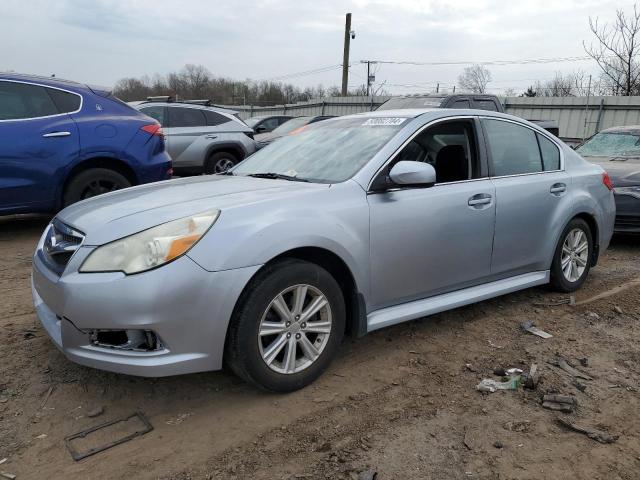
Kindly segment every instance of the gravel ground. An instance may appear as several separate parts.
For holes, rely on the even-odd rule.
[[[18,480],[49,478],[231,479],[366,478],[363,472],[377,472],[377,479],[631,479],[640,478],[640,420],[638,416],[640,380],[640,239],[617,237],[576,297],[576,305],[551,306],[568,298],[542,288],[531,289],[376,332],[357,341],[347,340],[330,370],[311,387],[285,396],[258,392],[225,371],[159,379],[136,378],[102,372],[74,365],[55,349],[36,320],[32,307],[29,281],[32,252],[48,219],[41,217],[10,217],[0,220],[0,346],[0,463],[0,472],[17,475]],[[143,411],[155,428],[153,432],[79,462],[72,461],[63,441],[67,435],[97,424],[136,412]],[[542,376],[537,389],[480,393],[474,387],[483,378],[492,378],[495,367],[518,367],[526,370],[535,362]],[[560,393],[575,396],[579,405],[574,413],[553,412],[540,406],[543,394]],[[617,442],[605,445],[559,424],[558,416],[618,436]],[[552,365],[558,354],[592,378],[578,388],[572,376]],[[554,336],[546,340],[521,331],[518,325],[527,319]]]

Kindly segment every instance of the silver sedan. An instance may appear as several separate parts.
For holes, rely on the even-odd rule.
[[[327,120],[305,127],[254,154],[226,174],[173,180],[119,191],[83,201],[61,211],[45,231],[33,258],[33,296],[39,319],[55,344],[73,361],[87,366],[134,375],[160,376],[221,369],[224,363],[250,383],[275,391],[289,391],[308,385],[326,369],[346,334],[357,336],[385,327],[529,287],[550,283],[563,293],[579,289],[612,235],[615,211],[611,182],[601,167],[589,163],[545,131],[528,122],[504,114],[470,110],[403,110],[374,112]]]

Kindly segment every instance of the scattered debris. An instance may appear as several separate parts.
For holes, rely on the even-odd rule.
[[[579,380],[578,379],[574,379],[572,383],[579,391],[583,392],[586,390],[587,386]]]
[[[55,386],[53,385],[51,386],[50,386],[45,395],[41,404],[40,408],[43,409],[48,401],[53,391]]]
[[[595,429],[588,427],[579,425],[570,421],[570,420],[558,417],[557,420],[560,424],[571,430],[587,435],[588,437],[601,443],[608,444],[613,443],[617,441],[619,437],[618,435],[612,435],[606,432]]]
[[[531,366],[528,373],[522,375],[524,389],[525,388],[532,390],[535,390],[537,387],[540,375],[539,376],[537,364],[533,363]]]
[[[363,471],[358,474],[358,480],[376,480],[377,476],[377,472],[373,471]]]
[[[584,367],[589,367],[589,362],[588,358],[584,357],[579,359],[580,364]]]
[[[600,315],[598,313],[591,311],[587,313],[587,316],[590,318],[596,319],[596,320],[600,318]]]
[[[497,449],[502,449],[504,446],[502,442],[500,441],[495,441],[493,444],[493,446]]]
[[[616,304],[613,308],[613,311],[618,314],[623,314],[623,310],[617,305]]]
[[[525,433],[529,431],[531,427],[531,422],[526,420],[521,421],[510,421],[505,423],[503,427],[507,430],[514,432],[521,432]]]
[[[477,370],[471,363],[467,363],[466,362],[465,367],[468,371],[476,373],[477,371]]]
[[[180,424],[187,418],[193,414],[191,413],[183,413],[181,414],[180,414],[174,419],[166,421],[166,424],[171,425],[176,425]]]
[[[544,339],[552,338],[554,336],[538,328],[534,325],[532,321],[526,321],[521,324],[521,328],[525,331],[538,336]]]
[[[571,295],[569,298],[569,305],[574,306],[576,305],[576,300],[574,295]]]
[[[542,406],[547,409],[565,412],[569,413],[574,411],[577,405],[577,398],[567,395],[549,394],[543,396],[543,402]]]
[[[43,439],[47,438],[47,434],[43,434],[45,433],[41,434],[35,437],[37,439]]]
[[[503,346],[495,344],[490,340],[488,340],[488,343],[492,348],[501,349],[503,348]]]
[[[476,387],[477,390],[481,392],[488,392],[492,393],[498,390],[517,390],[521,382],[521,375],[513,375],[506,381],[501,382],[493,379],[483,379]]]
[[[104,413],[104,408],[103,406],[99,406],[91,410],[86,413],[87,417],[92,418],[96,417]]]
[[[540,302],[531,304],[535,306],[548,307],[552,307],[564,305],[569,304],[576,304],[575,303],[575,298],[573,298],[573,303],[572,303],[572,299],[571,297],[567,297],[567,298],[560,299],[554,302],[544,303]]]
[[[562,357],[558,356],[555,361],[555,362],[551,364],[563,370],[567,373],[573,377],[582,379],[587,380],[592,380],[593,378],[586,374],[576,369],[567,362],[567,360]]]
[[[139,436],[143,435],[152,431],[154,428],[142,412],[138,411],[128,416],[95,426],[71,435],[65,438],[65,444],[71,455],[74,460],[78,461],[131,440]],[[92,433],[122,422],[126,422],[135,418],[142,424],[142,428],[133,433],[97,447],[92,448],[82,452],[76,451],[72,444],[73,440],[83,438]]]
[[[17,478],[16,475],[8,473],[2,472],[0,475],[6,479],[10,480],[14,480]]]
[[[8,459],[6,458],[2,458],[4,459],[0,459],[0,465],[4,464]]]

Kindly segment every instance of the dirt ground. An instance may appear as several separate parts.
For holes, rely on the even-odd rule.
[[[48,219],[39,217],[0,218],[0,463],[0,473],[16,474],[18,480],[47,478],[230,479],[368,478],[363,472],[377,472],[377,479],[640,479],[640,239],[617,237],[576,297],[577,305],[549,306],[567,298],[544,288],[531,289],[380,331],[358,340],[347,340],[328,372],[308,389],[279,396],[256,391],[225,371],[159,379],[145,379],[106,373],[74,365],[57,351],[35,319],[30,293],[30,257]],[[64,437],[81,430],[140,410],[155,427],[152,432],[76,463],[65,447]],[[537,389],[480,393],[474,387],[483,378],[492,378],[495,367],[519,367],[526,370],[531,363],[537,363],[542,377]],[[541,408],[541,396],[546,393],[573,394],[579,403],[575,413],[564,414]],[[615,443],[603,444],[558,424],[557,416],[619,436]],[[594,379],[581,381],[586,388],[582,392],[569,375],[551,364],[558,354]],[[521,331],[519,324],[527,319],[554,336],[546,340]],[[92,419],[86,414],[101,406],[105,412]]]

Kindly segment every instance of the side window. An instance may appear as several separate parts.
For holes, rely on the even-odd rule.
[[[229,118],[214,111],[203,110],[208,126],[215,126],[223,124],[231,121]]]
[[[141,108],[140,111],[146,115],[158,121],[162,127],[166,125],[165,117],[166,113],[166,108],[162,106],[153,106],[149,107]]]
[[[79,95],[51,88],[46,88],[46,91],[53,101],[59,113],[70,113],[78,111],[81,105],[81,98]]]
[[[483,110],[494,111],[499,111],[495,102],[496,101],[485,99],[474,99],[475,108]]]
[[[169,127],[197,127],[206,125],[206,120],[204,115],[200,109],[180,107],[168,107],[169,113]]]
[[[453,102],[450,108],[461,109],[467,109],[471,108],[469,99],[460,99],[462,100],[457,100]]]
[[[542,172],[542,163],[535,132],[528,128],[509,122],[484,119],[483,123],[486,129],[488,146],[490,150],[494,176],[500,176]]]
[[[542,156],[544,171],[552,171],[560,169],[560,152],[557,146],[550,140],[544,136],[536,133],[539,143]]]
[[[279,125],[278,118],[271,118],[264,120],[260,125],[266,129],[266,131],[270,131],[278,127]]]
[[[477,153],[473,125],[470,121],[451,121],[428,128],[415,137],[410,143],[405,146],[392,163],[403,160],[426,162],[432,165],[436,171],[437,184],[467,180],[480,177],[480,166]]]
[[[35,118],[59,114],[58,110],[44,87],[28,84],[0,81],[0,120],[11,120]]]
[[[278,120],[278,126],[280,126],[281,125],[291,119],[289,118],[291,117],[280,117]]]

